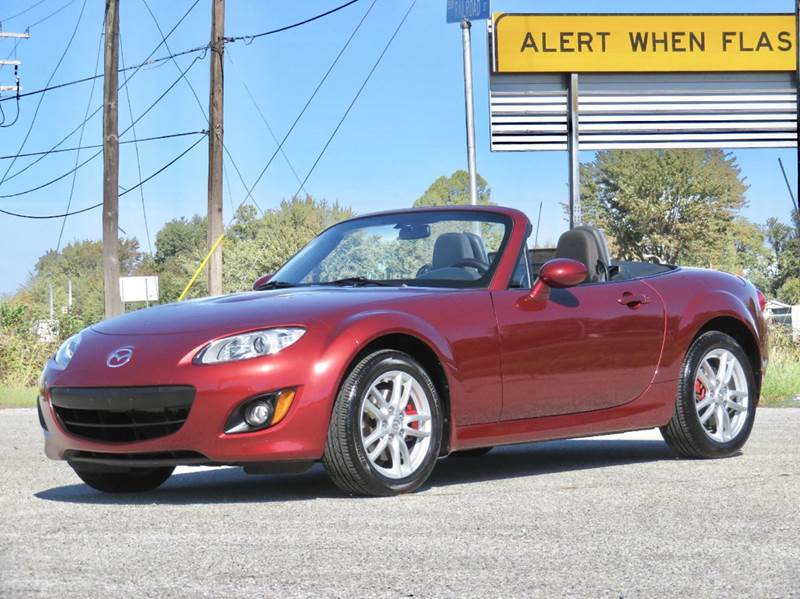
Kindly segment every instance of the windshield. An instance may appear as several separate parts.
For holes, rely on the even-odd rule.
[[[412,212],[361,218],[341,223],[323,232],[284,265],[271,279],[270,285],[368,285],[468,287],[484,287],[488,285],[510,231],[510,219],[502,215],[475,211],[449,212],[419,210]]]

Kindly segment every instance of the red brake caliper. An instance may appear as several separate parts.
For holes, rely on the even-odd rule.
[[[705,397],[706,393],[706,389],[699,378],[695,381],[695,390],[696,402],[702,401]]]
[[[412,416],[418,413],[415,408],[413,402],[409,401],[409,402],[405,409],[405,414],[408,416]],[[419,421],[415,421],[409,424],[409,428],[417,429],[419,425]]]

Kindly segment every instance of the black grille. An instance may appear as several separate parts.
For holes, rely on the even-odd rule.
[[[187,418],[194,399],[195,388],[186,386],[164,386],[160,387],[56,388],[51,390],[51,401],[63,426],[74,435],[98,441],[123,443],[148,440],[166,436],[179,430]]]

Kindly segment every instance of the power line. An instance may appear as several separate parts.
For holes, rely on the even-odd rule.
[[[0,156],[0,160],[7,159],[12,159],[16,156],[21,157],[26,157],[47,155],[55,153],[60,153],[99,148],[103,147],[102,144],[92,144],[94,145],[77,146],[66,148],[52,150],[24,153],[17,155],[12,155]],[[206,134],[206,129],[153,136],[119,141],[120,145],[160,140],[191,135]]]
[[[355,95],[311,167],[293,197],[297,197],[306,182],[311,175],[345,120],[380,63],[416,4],[417,0],[413,0],[403,17],[386,44]]]
[[[20,16],[32,10],[47,0],[38,0],[37,2],[25,9],[9,17],[2,19],[0,19],[0,23],[4,23]]]
[[[57,9],[35,22],[27,26],[28,30],[48,20],[58,14],[65,9],[74,3],[77,0],[70,0],[64,4]]]
[[[283,32],[312,22],[320,19],[337,12],[359,1],[360,0],[351,0],[343,4],[332,9],[301,21],[275,29],[255,34],[246,35],[224,38],[226,42],[231,43],[238,41],[244,41],[249,45],[254,39]]]
[[[273,140],[278,145],[279,141],[266,117],[251,91],[244,78],[239,71],[232,57],[230,50],[228,48],[227,56],[230,63],[234,68],[247,95],[255,108]],[[301,180],[295,168],[282,147],[281,146],[280,152],[299,184]],[[307,190],[304,190],[307,195],[309,195]],[[244,189],[247,189],[246,184]]]
[[[101,202],[82,209],[60,214],[40,215],[35,215],[18,213],[11,211],[0,209],[0,213],[20,218],[40,220],[63,218],[87,212],[100,207],[104,204]],[[149,176],[130,188],[120,193],[119,198],[131,192],[140,187],[170,167],[187,154],[204,139],[205,135],[197,140],[182,152]]]
[[[191,92],[200,111],[206,123],[210,125],[208,116],[204,107],[193,85],[188,77],[184,77],[185,82]],[[224,151],[236,172],[243,187],[247,190],[247,186],[237,163],[233,157],[227,146],[223,141],[222,146]],[[158,20],[148,4],[147,0],[142,0],[143,4],[150,15],[159,33],[162,37],[167,52],[171,52]],[[180,66],[175,58],[172,58],[172,62],[179,71],[181,70]],[[228,183],[228,189],[230,194],[230,186]],[[259,205],[253,200],[257,207]],[[227,180],[227,174],[224,178]],[[223,162],[223,170],[224,168],[224,160]]]
[[[102,153],[101,149],[79,165],[63,174],[35,187],[19,192],[8,194],[0,195],[0,199],[16,197],[36,191],[53,184],[68,176],[84,166]],[[169,93],[180,80],[183,76],[201,57],[196,57],[181,74],[181,76],[177,79],[140,115],[124,130],[119,135],[119,137],[123,136]]]
[[[283,32],[320,19],[352,5],[361,0],[352,0],[335,8],[305,20],[275,29],[255,34],[232,37],[226,37],[225,41],[231,43],[242,40],[247,44],[258,38]],[[126,69],[118,69],[118,73],[125,70],[136,69],[166,61],[184,55],[209,50],[209,43],[151,60],[146,60],[139,64],[131,66]],[[87,82],[93,79],[103,77],[103,75],[97,75],[93,77],[86,77],[43,88],[20,94],[20,98],[26,97],[69,86]],[[76,1],[72,0],[58,10],[60,11]],[[190,7],[186,14],[192,10],[199,0]],[[0,102],[7,101],[12,98],[0,98]],[[45,18],[50,18],[54,13]],[[41,19],[37,24],[45,19]]]
[[[74,195],[75,186],[77,178],[77,169],[80,156],[80,150],[76,153],[75,160],[75,168],[72,179],[65,213],[69,213]],[[82,143],[85,130],[86,121],[93,99],[95,88],[95,82],[93,82],[87,102],[84,117],[84,122],[81,127],[78,143],[79,147]],[[95,74],[98,71],[102,47],[103,37],[102,33],[103,29],[101,27],[101,33],[99,37],[95,65]],[[67,217],[64,217],[60,229],[57,242],[56,252],[60,252],[61,243],[67,219]]]
[[[319,82],[276,149],[271,156],[251,187],[247,191],[245,198],[241,201],[234,214],[248,199],[252,199],[252,193],[281,149],[312,102],[334,68],[352,41],[378,0],[373,0],[353,30]]]
[[[149,252],[152,256],[152,246],[148,224],[143,186],[140,186],[139,188],[143,219]],[[132,105],[130,97],[130,86],[126,86],[125,90],[129,115],[131,122],[133,136],[136,138],[136,130],[134,124],[134,118],[132,109]],[[142,180],[142,173],[141,162],[138,143],[134,143],[135,153],[139,180]],[[119,40],[120,59],[123,69],[125,65],[123,46],[121,33],[120,31]]]
[[[49,86],[61,65],[74,40],[84,13],[87,0],[84,0],[82,6],[71,35],[68,42],[51,73],[45,86]],[[44,98],[44,93],[40,97],[27,131],[17,151],[21,152],[26,144],[34,126],[42,103]],[[16,160],[12,160],[5,172],[0,180],[0,185],[5,181]]]

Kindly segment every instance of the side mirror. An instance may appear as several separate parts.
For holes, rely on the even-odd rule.
[[[253,290],[262,290],[266,284],[270,281],[274,273],[270,273],[262,276],[257,279],[254,283],[252,287]]]
[[[541,267],[538,278],[531,291],[530,297],[535,300],[546,301],[549,297],[549,292],[551,288],[567,288],[576,286],[584,282],[588,275],[587,267],[581,262],[575,260],[563,258],[556,258],[548,261]]]

